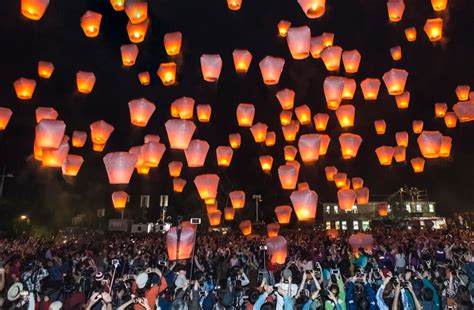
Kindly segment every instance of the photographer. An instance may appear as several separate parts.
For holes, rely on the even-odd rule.
[[[347,285],[346,293],[347,309],[352,310],[361,309],[365,309],[376,310],[376,303],[375,294],[374,290],[367,280],[367,275],[364,273],[357,273],[354,277],[350,278],[346,285]]]
[[[30,299],[35,300],[40,297],[39,294],[41,292],[41,288],[42,280],[46,278],[49,274],[47,270],[43,267],[42,262],[30,262],[25,266],[24,271],[21,276],[21,279],[30,295]]]
[[[145,301],[142,299],[135,299],[136,302],[134,306],[135,310],[147,309],[144,305],[146,302],[151,309],[156,309],[156,305],[158,296],[167,288],[167,283],[166,279],[162,276],[162,272],[156,268],[149,268],[144,272],[139,274],[136,278],[132,285],[132,294],[138,298],[143,298],[147,300]]]

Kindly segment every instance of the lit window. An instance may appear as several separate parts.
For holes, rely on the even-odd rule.
[[[339,214],[339,210],[338,206],[334,206],[334,214]]]
[[[364,230],[364,231],[369,229],[369,223],[371,222],[367,221],[362,221],[362,230]]]
[[[359,230],[359,222],[357,221],[353,221],[353,229],[355,230]]]
[[[422,212],[422,209],[421,204],[416,204],[416,212]]]
[[[342,230],[347,230],[347,222],[346,221],[342,221],[341,224]]]
[[[407,212],[411,213],[411,209],[410,204],[406,204],[406,208]]]
[[[335,227],[336,229],[340,229],[340,222],[339,221],[335,221]]]
[[[326,207],[326,214],[330,214],[330,209],[331,209],[329,205],[327,206]]]
[[[353,205],[352,208],[352,212],[357,214],[358,212],[358,207],[355,205]]]
[[[328,221],[326,223],[326,227],[327,231],[329,229],[331,229],[331,223],[332,222]]]
[[[433,204],[429,204],[429,211],[430,213],[434,213],[435,212],[434,205]]]

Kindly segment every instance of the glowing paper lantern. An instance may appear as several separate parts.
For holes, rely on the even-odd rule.
[[[223,213],[219,210],[217,210],[210,213],[208,213],[208,217],[210,225],[211,226],[216,226],[220,225],[222,214]]]
[[[88,10],[84,14],[81,18],[81,27],[86,37],[97,37],[99,33],[102,16],[102,14]]]
[[[272,131],[266,133],[265,144],[267,146],[274,146],[276,142],[276,133]]]
[[[244,220],[246,221],[242,221],[239,225],[240,230],[241,230],[243,235],[246,236],[250,235],[252,232],[252,224],[250,220]]]
[[[148,19],[140,23],[135,24],[130,21],[128,22],[127,27],[126,27],[129,39],[132,43],[139,43],[143,42],[146,36],[148,28],[149,23]]]
[[[363,187],[364,182],[362,178],[358,177],[355,177],[351,179],[352,183],[351,181],[352,185],[352,187],[355,191],[356,190]]]
[[[216,148],[216,154],[217,162],[218,166],[222,166],[226,167],[229,166],[232,160],[233,152],[232,148],[228,146],[220,146]]]
[[[10,120],[12,114],[13,114],[12,110],[8,108],[0,107],[0,131],[1,131],[5,130]]]
[[[204,175],[199,175],[195,177],[194,182],[201,198],[203,200],[211,199],[215,199],[217,195],[217,190],[219,181],[219,177],[215,174],[202,174]]]
[[[365,100],[376,100],[378,96],[380,85],[381,83],[379,79],[375,78],[367,78],[360,83],[360,84],[364,97]]]
[[[400,46],[395,46],[390,49],[391,56],[394,61],[397,61],[401,59],[402,57],[402,50]]]
[[[229,9],[235,11],[240,9],[241,8],[242,0],[227,0],[227,4]]]
[[[292,119],[293,112],[291,111],[282,111],[280,114],[280,124],[283,125],[289,125],[291,123]]]
[[[321,53],[321,58],[323,61],[328,71],[335,71],[339,70],[341,58],[342,50],[342,48],[338,46],[329,46],[324,49]]]
[[[407,132],[397,132],[395,135],[396,141],[398,146],[407,147],[408,145],[409,136]]]
[[[337,168],[333,166],[327,166],[329,167],[325,167],[325,171],[326,179],[329,181],[334,181],[335,176],[338,172]],[[345,180],[344,181],[345,183]]]
[[[200,104],[196,106],[196,113],[199,121],[202,122],[209,122],[210,120],[211,115],[212,111],[212,107],[208,104]]]
[[[146,86],[150,84],[150,76],[149,72],[145,71],[146,72],[141,72],[138,74],[138,78],[141,85]]]
[[[232,207],[235,209],[239,209],[244,208],[245,204],[245,192],[243,191],[233,191],[229,193],[229,197],[231,201]]]
[[[440,18],[436,18],[432,19],[427,19],[423,29],[428,37],[430,41],[435,42],[433,41],[438,41],[442,38],[443,24],[443,20]]]
[[[419,120],[414,120],[412,123],[412,127],[413,131],[415,134],[419,134],[423,131],[424,123],[423,121]]]
[[[396,22],[401,21],[405,9],[405,5],[403,1],[404,0],[388,0],[387,5],[388,16],[390,21],[392,22]]]
[[[374,243],[374,239],[371,235],[363,233],[359,233],[351,235],[348,241],[352,248],[352,252],[357,252],[359,248],[363,248],[368,251],[372,249]]]
[[[431,3],[434,11],[441,11],[445,10],[447,6],[448,0],[431,0]]]
[[[241,143],[241,137],[239,133],[235,133],[233,134],[229,134],[229,142],[230,146],[234,149],[238,149],[240,147]]]
[[[300,5],[303,11],[309,19],[310,18],[318,18],[322,16],[325,12],[325,8],[326,0],[297,0]]]
[[[78,173],[84,161],[83,156],[68,154],[62,165],[62,174],[68,176],[77,176]]]
[[[262,123],[257,123],[250,127],[250,130],[252,134],[255,141],[255,142],[260,143],[265,141],[267,130],[268,126],[266,124]]]
[[[237,49],[232,52],[235,69],[237,73],[245,73],[248,71],[252,58],[252,54],[247,50],[241,49]]]
[[[457,117],[455,113],[453,112],[447,112],[445,116],[444,117],[445,124],[447,128],[455,128],[457,124]]]
[[[384,217],[388,216],[388,207],[387,203],[382,203],[377,205],[377,209],[379,216]]]
[[[173,191],[179,193],[181,193],[184,189],[185,186],[187,182],[185,179],[179,178],[174,178],[173,181]]]
[[[295,108],[295,113],[297,117],[297,118],[301,125],[306,125],[311,123],[311,111],[308,105],[303,105]]]
[[[94,122],[90,125],[91,135],[91,139],[94,145],[100,145],[104,146],[107,142],[111,134],[114,130],[114,127],[106,122],[102,120]]]
[[[43,78],[48,79],[49,79],[54,71],[55,67],[54,66],[51,62],[42,61],[39,61],[38,64],[38,75]]]
[[[317,131],[324,131],[326,130],[329,119],[329,115],[325,113],[317,113],[313,118],[314,124],[315,122],[315,127]]]
[[[49,107],[39,107],[35,109],[36,121],[38,124],[42,120],[44,119],[55,120],[57,119],[59,115],[57,111],[53,108]]]
[[[303,162],[310,162],[315,161],[319,159],[320,144],[321,140],[319,135],[315,134],[306,134],[300,136],[298,143],[298,147],[301,158]]]
[[[203,54],[200,59],[201,67],[202,74],[205,81],[212,82],[216,82],[219,78],[221,72],[222,66],[222,60],[219,54]]]
[[[136,126],[141,127],[146,127],[150,119],[156,108],[155,104],[154,104],[143,98],[132,100],[128,103],[129,108],[131,123]]]
[[[394,148],[390,146],[380,146],[382,147],[378,147],[375,151],[381,165],[391,165],[394,153]]]
[[[344,159],[350,159],[356,157],[360,146],[363,140],[359,135],[355,134],[348,133],[344,133],[340,135],[339,140],[341,147],[341,152]]]
[[[120,49],[121,51],[122,62],[124,66],[132,66],[135,64],[137,56],[139,51],[137,46],[134,44],[131,44],[127,45],[122,45]]]
[[[321,57],[321,53],[324,49],[326,47],[324,44],[324,39],[322,35],[314,37],[312,37],[310,43],[310,52],[312,57],[316,59],[320,58]]]
[[[209,148],[209,144],[205,141],[203,140],[195,139],[190,141],[188,148],[184,151],[187,161],[188,167],[200,167],[204,166],[204,165]]]
[[[285,20],[281,20],[278,24],[278,32],[281,37],[286,37],[289,29],[291,25],[291,22]]]
[[[392,69],[383,74],[383,80],[390,95],[401,95],[404,91],[405,86],[408,75],[408,73],[406,70],[398,69]]]
[[[81,93],[87,94],[91,93],[95,84],[96,80],[95,73],[91,72],[78,71],[76,75],[76,80],[77,90]]]
[[[465,101],[469,100],[470,85],[460,85],[456,87],[455,91],[459,101]]]
[[[285,264],[288,253],[286,239],[282,236],[277,236],[273,237],[269,237],[266,241],[267,253],[269,256],[272,263],[272,264],[283,265]]]
[[[35,90],[36,86],[36,82],[35,80],[23,78],[18,78],[13,84],[16,94],[18,99],[25,100],[31,99]]]
[[[339,107],[336,111],[336,115],[338,119],[339,123],[342,128],[345,128],[354,126],[355,111],[355,107],[352,105],[344,105]]]
[[[441,145],[443,139],[443,135],[438,131],[423,131],[417,138],[418,145],[422,154],[426,158],[438,158],[439,156]]]
[[[417,31],[415,27],[409,27],[404,30],[407,41],[412,42],[416,40],[417,36]]]
[[[183,163],[178,161],[173,161],[168,164],[169,173],[171,177],[179,177],[181,173],[183,165]]]
[[[286,89],[279,90],[276,94],[276,96],[283,110],[289,110],[293,109],[294,103],[295,93],[292,89],[284,88]]]
[[[183,260],[191,258],[193,254],[193,250],[195,239],[195,231],[192,227],[186,226],[182,226],[178,227],[171,227],[166,236],[166,241],[168,257],[169,261]]]
[[[347,174],[345,173],[337,172],[334,176],[334,180],[336,187],[341,188],[346,185],[347,178]]]
[[[374,122],[374,126],[377,134],[380,135],[384,135],[386,130],[386,122],[383,120],[377,120],[375,121]]]
[[[68,140],[67,136],[64,136],[58,148],[42,148],[42,167],[48,167],[61,168],[67,156],[69,151],[69,147]]]
[[[410,100],[410,92],[408,91],[406,91],[401,94],[396,96],[395,97],[398,109],[404,109],[408,108]]]
[[[320,144],[319,155],[322,156],[327,154],[327,150],[329,146],[331,139],[329,136],[329,135],[320,134],[319,136],[321,141]]]
[[[361,55],[358,50],[352,50],[348,51],[344,51],[342,54],[342,58],[344,66],[346,73],[354,73],[358,72],[359,67],[361,59]]]
[[[309,190],[304,190],[300,191],[293,191],[290,197],[292,203],[297,217],[299,221],[305,221],[312,220],[316,217],[316,213],[318,200],[318,195],[315,191]]]
[[[304,26],[300,27],[293,27],[288,30],[287,37],[287,43],[291,54],[294,59],[304,59],[309,56],[310,48],[311,32],[309,26]]]
[[[461,121],[459,122],[468,122],[474,120],[474,102],[457,102],[453,107],[454,112],[459,120]]]
[[[172,105],[176,110],[175,112],[177,116],[181,119],[191,119],[193,116],[194,106],[195,102],[193,98],[187,97],[182,97],[177,99],[172,103]]]
[[[72,145],[73,147],[77,147],[79,148],[84,146],[87,139],[87,133],[83,131],[74,131],[72,137]]]
[[[339,106],[342,99],[342,95],[344,88],[345,83],[344,78],[335,76],[329,76],[324,79],[323,85],[324,93],[328,108],[328,109],[332,110],[336,110]]]
[[[292,210],[291,206],[286,205],[283,205],[281,206],[277,206],[275,209],[275,213],[277,217],[279,224],[289,224],[290,222],[291,216],[293,209]]]
[[[148,5],[146,1],[138,0],[126,0],[125,3],[125,11],[131,23],[134,24],[142,23],[144,21],[148,18]]]
[[[289,125],[286,125],[282,126],[282,130],[284,137],[285,141],[289,141],[287,142],[294,141],[296,138],[296,136],[299,130],[299,122],[293,120]]]
[[[265,172],[270,172],[273,164],[273,157],[268,155],[264,155],[266,156],[260,156],[259,159],[261,167],[264,173]]]
[[[144,158],[144,164],[150,167],[158,167],[159,164],[166,149],[165,145],[157,142],[150,142],[146,143],[142,146],[142,150]]]
[[[300,190],[304,190],[309,189],[309,184],[306,182],[300,182],[302,183],[298,183],[297,188],[298,192]]]
[[[149,134],[147,135],[145,135],[144,139],[144,143],[152,142],[156,142],[159,143],[160,141],[161,140],[159,135]]]
[[[352,209],[352,207],[355,203],[356,197],[356,193],[354,190],[348,189],[341,189],[337,191],[338,202],[340,209],[347,211]]]
[[[167,54],[171,56],[177,55],[180,53],[182,42],[182,36],[181,32],[173,32],[171,33],[166,33],[164,36],[164,46]]]
[[[123,210],[126,206],[126,204],[128,200],[128,193],[124,191],[117,191],[112,193],[112,200],[114,208],[114,209],[119,210]]]
[[[170,146],[170,148],[175,149],[179,149],[183,150],[187,149],[196,128],[193,122],[187,120],[175,119],[169,119],[165,124],[166,129]]]
[[[172,62],[168,62],[170,63],[161,63],[157,72],[157,74],[162,82],[164,86],[167,86],[175,84],[176,78],[176,63]]]
[[[259,62],[259,66],[263,80],[264,84],[269,85],[274,85],[278,84],[285,62],[283,58],[274,57],[270,56],[267,56]]]
[[[236,113],[238,124],[239,126],[244,127],[248,127],[252,126],[255,113],[255,108],[253,104],[241,103],[237,106]]]
[[[123,11],[124,9],[124,4],[125,0],[110,0],[110,2],[112,6],[115,11]]]
[[[60,146],[63,139],[66,127],[64,121],[60,120],[56,120],[44,119],[36,126],[35,131],[35,139],[37,147],[42,148],[49,148],[56,149]]]
[[[410,160],[411,165],[412,165],[413,170],[415,173],[419,173],[423,172],[424,168],[425,160],[422,158],[417,157],[419,158],[414,158]]]
[[[224,218],[226,221],[230,221],[234,220],[235,214],[235,209],[230,207],[226,207],[225,209],[224,207]]]
[[[277,223],[271,223],[267,225],[267,234],[269,238],[278,236],[280,227],[281,226]]]
[[[346,180],[346,183],[340,188],[343,189],[351,189],[351,181],[348,177]]]
[[[452,145],[452,138],[448,136],[443,136],[442,139],[439,156],[445,158],[450,156]]]
[[[298,170],[295,166],[287,164],[279,167],[278,170],[279,179],[283,189],[295,189],[297,184],[298,176]]]
[[[445,103],[436,103],[435,106],[435,116],[439,118],[444,117],[446,115],[447,109],[447,104]]]
[[[362,187],[355,190],[357,204],[367,204],[369,201],[369,189],[366,187]]]
[[[27,18],[31,20],[40,20],[44,14],[49,4],[49,0],[21,0],[21,14]]]
[[[128,184],[133,173],[133,171],[137,162],[137,155],[126,152],[115,152],[113,153],[108,153],[103,159],[106,169],[110,185],[111,184]]]
[[[397,146],[395,147],[394,148],[394,152],[393,156],[396,162],[404,162],[406,159],[406,148],[402,146]]]
[[[355,91],[357,87],[356,81],[354,79],[348,78],[344,78],[344,86],[342,94],[342,99],[347,100],[352,100],[354,96]]]
[[[284,155],[285,161],[293,161],[295,158],[298,152],[298,150],[296,147],[292,146],[285,146],[284,149]]]

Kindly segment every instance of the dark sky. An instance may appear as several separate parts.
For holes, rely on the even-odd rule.
[[[172,160],[186,161],[183,152],[167,150],[158,169],[152,169],[148,177],[135,174],[127,187],[109,186],[102,158],[108,152],[128,150],[130,146],[142,144],[144,134],[157,133],[168,146],[164,123],[170,117],[169,106],[172,101],[183,96],[193,97],[197,103],[210,103],[214,111],[210,124],[197,123],[195,138],[207,140],[211,146],[205,168],[185,168],[183,172],[188,184],[184,193],[170,196],[171,214],[198,215],[204,208],[197,196],[193,180],[196,174],[217,172],[221,177],[219,208],[225,207],[228,191],[241,189],[247,192],[247,207],[237,213],[239,219],[252,218],[254,213],[250,198],[255,192],[263,195],[263,214],[268,221],[274,218],[273,207],[289,202],[289,191],[282,191],[276,168],[283,163],[283,138],[278,119],[281,108],[275,96],[277,90],[287,87],[296,91],[295,106],[307,104],[313,113],[327,112],[322,84],[328,74],[321,59],[292,60],[285,39],[277,36],[277,23],[282,19],[291,21],[294,26],[310,26],[313,37],[327,31],[336,33],[334,43],[346,50],[357,49],[363,54],[360,70],[354,77],[359,87],[352,102],[356,107],[355,127],[342,131],[332,111],[327,132],[332,138],[328,154],[313,165],[302,165],[299,181],[306,181],[319,193],[319,202],[336,201],[336,187],[325,180],[324,166],[334,165],[352,177],[363,177],[372,194],[391,194],[404,184],[428,189],[429,199],[438,202],[438,211],[445,215],[460,210],[470,210],[474,200],[473,125],[465,122],[454,129],[446,129],[443,120],[434,118],[434,102],[447,102],[450,109],[457,101],[454,89],[459,84],[473,85],[474,59],[474,2],[470,0],[450,0],[448,10],[440,14],[434,12],[429,1],[407,1],[403,20],[395,25],[387,22],[386,0],[327,1],[326,15],[319,19],[307,19],[296,0],[266,1],[244,0],[240,11],[229,11],[225,0],[188,1],[158,0],[149,1],[150,26],[146,40],[139,45],[140,52],[135,67],[125,68],[121,66],[120,45],[129,43],[125,28],[128,19],[124,12],[115,12],[107,0],[60,1],[52,0],[43,18],[38,22],[27,20],[19,12],[20,1],[5,0],[0,10],[2,49],[0,80],[0,103],[15,111],[6,132],[0,133],[0,161],[15,178],[7,180],[1,209],[4,220],[26,212],[39,224],[68,225],[71,217],[80,212],[93,213],[102,206],[114,217],[110,195],[116,189],[126,189],[132,196],[130,211],[137,208],[140,194],[151,194],[152,219],[161,194],[171,192],[171,180],[168,176],[167,163]],[[64,180],[59,169],[42,168],[31,157],[34,136],[35,110],[39,106],[53,106],[66,123],[69,136],[75,130],[89,131],[89,123],[103,119],[116,127],[103,153],[93,152],[89,137],[85,149],[72,148],[70,153],[84,156],[85,162],[77,178]],[[407,158],[421,156],[410,123],[415,119],[423,119],[427,130],[438,130],[454,139],[451,158],[427,160],[424,173],[415,175],[408,162],[380,167],[374,149],[382,145],[395,145],[395,131],[411,132]],[[392,67],[406,69],[409,73],[407,88],[412,94],[409,110],[399,111],[383,84],[377,102],[365,102],[358,83],[367,77],[380,77]],[[250,102],[256,105],[255,122],[266,122],[277,134],[277,146],[269,148],[255,143],[249,130],[236,126],[235,109],[239,102]],[[180,30],[183,35],[182,55],[171,59],[178,64],[177,85],[165,88],[155,74],[160,63],[170,61],[163,47],[163,34]],[[146,128],[133,127],[130,123],[127,101],[143,96],[156,104],[157,109]],[[285,57],[286,63],[279,85],[269,87],[262,83],[258,62],[267,55]],[[216,168],[215,147],[228,144],[228,133],[242,133],[242,148],[235,152],[231,168]],[[219,83],[208,83],[202,80],[199,59],[203,53],[219,53],[224,61]],[[341,132],[356,132],[365,139],[355,160],[341,160],[338,139]],[[100,36],[91,40],[85,37],[79,24],[80,18],[87,9],[103,14]],[[20,102],[16,97],[11,83],[19,77],[34,78],[38,83],[33,100]],[[444,40],[435,44],[431,43],[422,30],[425,20],[440,15],[444,20]],[[253,59],[248,75],[236,76],[231,53],[236,48],[250,49]],[[91,95],[78,94],[75,87],[75,73],[79,70],[95,72],[98,81]],[[39,79],[36,72],[38,60],[52,61],[57,68],[50,80]],[[257,157],[264,154],[274,155],[275,161],[271,176],[262,174]],[[383,118],[387,123],[387,133],[381,137],[375,134],[372,121]],[[137,80],[137,73],[146,70],[152,74],[151,86],[142,87]],[[396,45],[402,45],[403,60],[393,63],[388,49]],[[403,30],[414,25],[418,31],[418,41],[411,43],[406,41]],[[299,134],[314,132],[314,126],[302,126]]]

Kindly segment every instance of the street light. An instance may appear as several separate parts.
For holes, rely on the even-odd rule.
[[[256,216],[256,223],[260,222],[259,221],[259,203],[263,201],[262,196],[259,194],[255,194],[251,197],[255,200]]]

